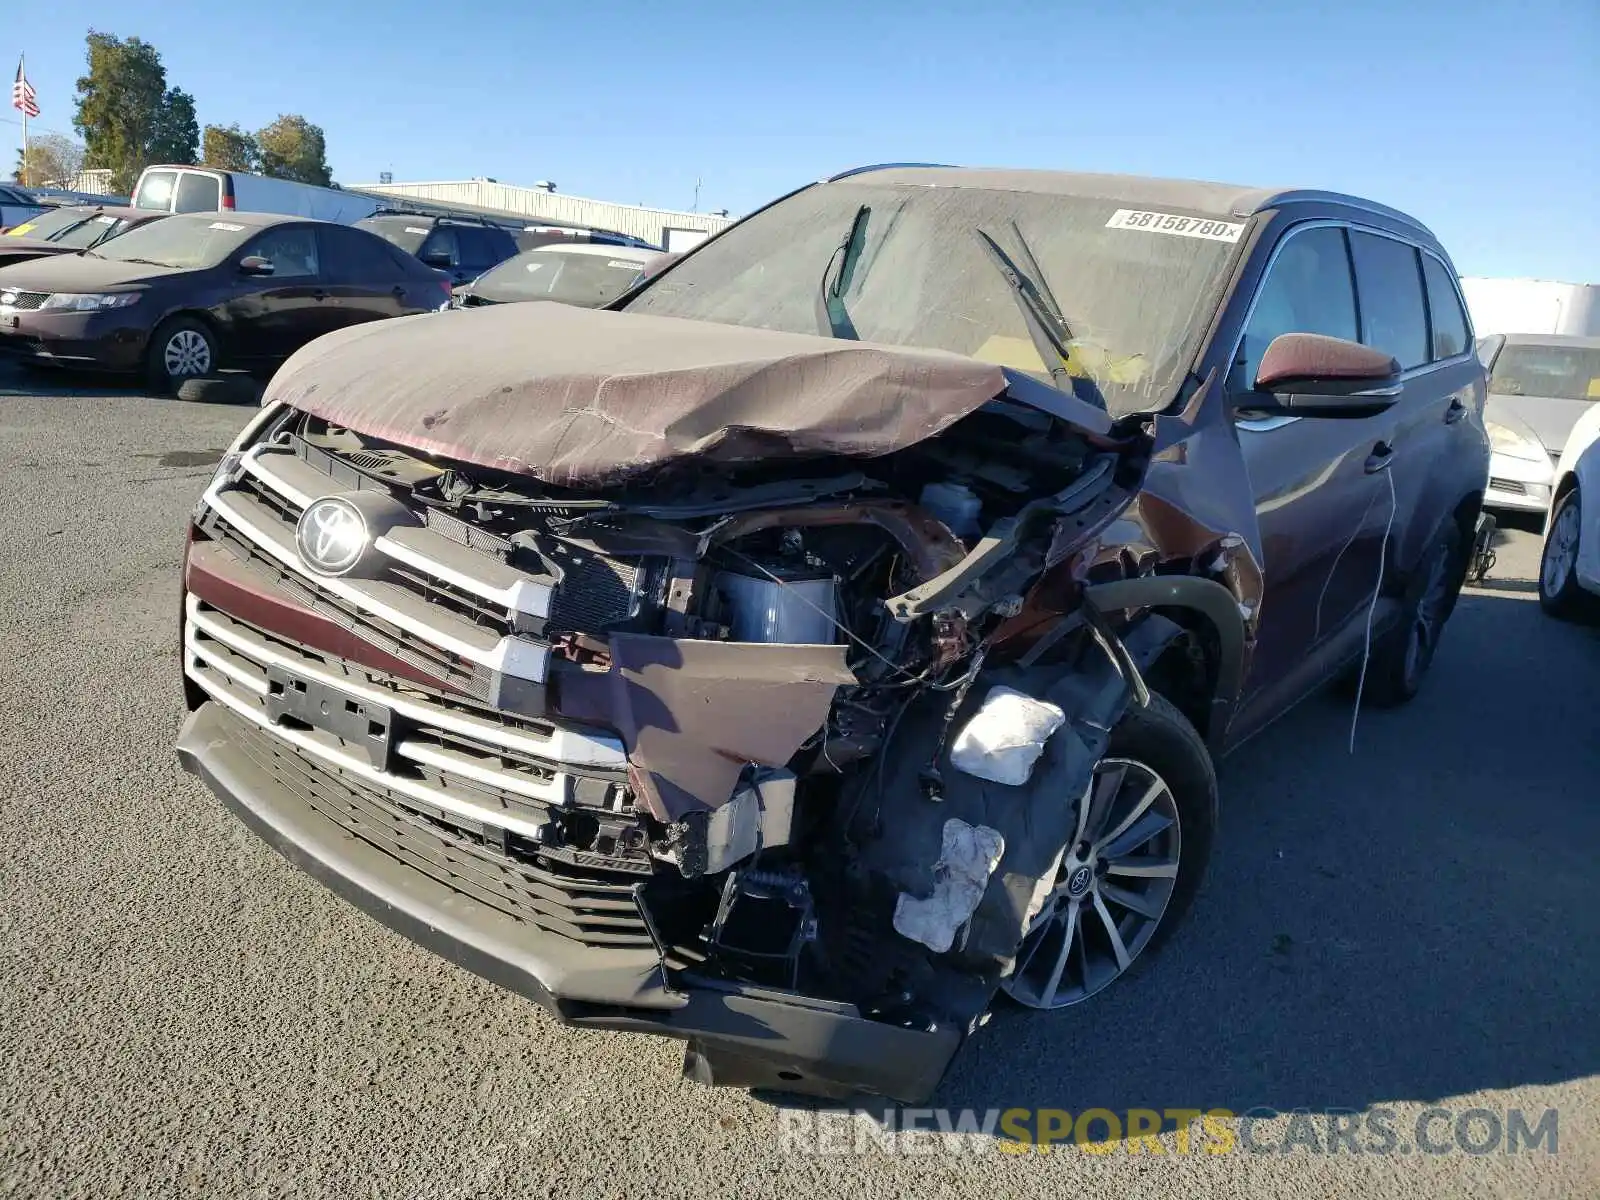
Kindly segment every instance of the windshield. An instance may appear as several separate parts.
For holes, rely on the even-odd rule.
[[[101,214],[59,232],[50,238],[52,242],[77,249],[88,248],[100,240],[113,236],[126,223],[122,218]]]
[[[573,249],[541,249],[522,254],[506,261],[483,275],[473,286],[473,290],[490,299],[511,301],[550,300],[586,307],[598,307],[621,295],[638,276],[642,262],[608,253],[595,254]]]
[[[64,208],[45,212],[30,219],[9,230],[6,235],[39,239],[50,239],[55,235],[82,224],[93,211],[80,208]]]
[[[179,268],[203,268],[217,265],[259,230],[208,215],[179,215],[149,222],[127,231],[95,248],[93,254],[111,260],[143,262]]]
[[[1575,400],[1600,401],[1600,345],[1580,346],[1508,344],[1502,350],[1491,372],[1489,391],[1505,395],[1522,395]]]
[[[382,217],[363,219],[355,223],[355,227],[367,230],[379,236],[409,254],[416,255],[431,230],[429,224],[403,218]]]
[[[855,179],[808,189],[746,220],[678,263],[626,306],[629,311],[810,333],[827,332],[817,314],[823,280],[840,280],[838,259],[863,207],[868,210],[838,300],[860,340],[948,350],[1051,379],[1036,328],[985,240],[985,234],[1021,272],[1054,300],[1065,328],[1066,370],[1075,391],[1117,415],[1165,408],[1173,399],[1221,293],[1240,227],[1177,213],[1185,237],[1153,228],[1164,216],[1134,212],[1114,200],[968,188],[874,185]]]

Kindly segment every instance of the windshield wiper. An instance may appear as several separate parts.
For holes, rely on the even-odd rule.
[[[141,258],[126,258],[119,261],[143,265],[149,265],[167,268],[173,268],[174,264]]]
[[[1011,228],[1032,276],[1018,267],[987,231],[979,226],[973,230],[989,258],[1009,286],[1037,351],[1057,386],[1076,393],[1071,376],[1065,365],[1070,353],[1071,332],[1019,228],[1013,222]]]
[[[870,206],[862,205],[855,214],[844,239],[830,257],[821,282],[816,306],[819,332],[836,338],[860,340],[843,302],[842,296],[849,289],[865,239],[867,223],[871,213]]]

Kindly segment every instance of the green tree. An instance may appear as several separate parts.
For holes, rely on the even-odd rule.
[[[279,117],[256,134],[262,172],[270,176],[323,186],[331,184],[331,172],[326,160],[324,131],[298,114],[286,114]]]
[[[91,29],[87,36],[87,73],[78,79],[74,125],[84,139],[87,166],[110,168],[115,190],[130,191],[140,171],[151,162],[192,163],[197,155],[198,131],[192,95],[168,86],[158,50],[136,37],[125,39]]]
[[[19,148],[15,178],[17,182],[40,186],[67,186],[82,167],[84,159],[84,148],[64,135],[49,133],[30,138],[24,163],[24,152]]]
[[[241,171],[255,171],[259,167],[260,149],[253,135],[243,130],[236,123],[229,126],[207,125],[203,133],[201,161],[204,165],[221,169]]]

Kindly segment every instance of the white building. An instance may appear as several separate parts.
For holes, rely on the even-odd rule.
[[[552,185],[525,187],[502,184],[492,179],[481,178],[463,181],[358,184],[348,185],[348,190],[440,205],[496,217],[526,217],[530,223],[547,222],[601,229],[627,234],[670,250],[685,250],[733,222],[726,214],[703,214],[632,206],[557,193]]]
[[[1462,277],[1462,284],[1476,334],[1516,333],[1600,336],[1600,285],[1532,279],[1478,277]]]

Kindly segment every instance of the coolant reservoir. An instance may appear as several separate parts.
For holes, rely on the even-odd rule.
[[[919,504],[963,539],[975,537],[979,532],[979,517],[982,505],[981,499],[967,487],[958,483],[938,482],[926,485],[920,494]]]

